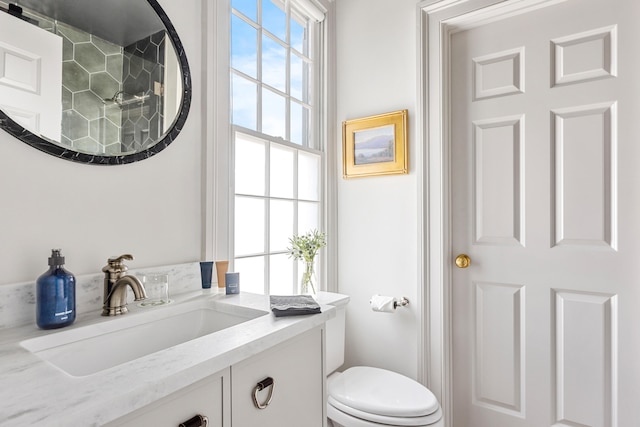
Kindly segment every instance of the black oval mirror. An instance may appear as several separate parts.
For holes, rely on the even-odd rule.
[[[19,5],[9,4],[6,9],[0,4],[0,56],[4,62],[0,79],[0,127],[29,145],[54,156],[77,162],[105,165],[125,164],[150,157],[166,148],[181,131],[189,111],[191,100],[191,78],[187,59],[178,35],[170,20],[156,0],[20,0]]]

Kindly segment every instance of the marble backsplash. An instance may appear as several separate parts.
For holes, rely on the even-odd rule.
[[[35,279],[34,281],[0,286],[0,330],[23,325],[35,322],[36,312]],[[135,269],[129,269],[127,274],[138,276],[141,274],[154,272],[167,273],[169,277],[169,296],[185,292],[201,289],[200,267],[198,262],[183,264]],[[102,308],[104,273],[100,272],[95,274],[81,275],[76,275],[76,311],[77,315],[93,311],[98,311]],[[133,301],[133,296],[130,289],[130,295],[128,301]],[[213,276],[215,282],[215,270]],[[212,289],[217,285],[213,284]]]

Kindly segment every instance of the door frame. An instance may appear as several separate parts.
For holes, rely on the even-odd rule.
[[[510,16],[557,4],[569,0],[424,0],[418,3],[418,86],[419,90],[418,113],[420,119],[418,139],[423,142],[419,161],[422,165],[419,181],[419,204],[421,212],[419,228],[421,232],[420,251],[422,260],[419,275],[424,285],[419,289],[422,309],[419,330],[419,378],[438,398],[444,412],[445,426],[452,426],[453,389],[452,374],[453,365],[452,330],[452,259],[451,201],[450,178],[451,171],[450,154],[450,78],[449,67],[451,56],[449,40],[454,33]]]

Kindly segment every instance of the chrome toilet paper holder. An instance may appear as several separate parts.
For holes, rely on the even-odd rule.
[[[375,294],[371,298],[369,302],[373,311],[378,312],[395,313],[398,307],[404,307],[409,305],[409,300],[405,297],[395,297]]]
[[[405,297],[401,297],[400,300],[394,301],[394,309],[396,309],[399,307],[404,307],[408,305],[409,305],[409,300]]]

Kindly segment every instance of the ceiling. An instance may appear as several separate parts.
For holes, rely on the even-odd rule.
[[[165,28],[162,22],[150,5],[147,0],[18,0],[13,2],[17,5],[34,11],[90,33],[120,46],[127,46]]]

